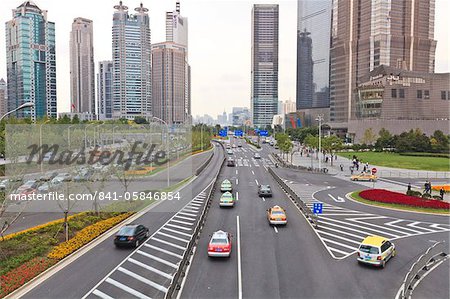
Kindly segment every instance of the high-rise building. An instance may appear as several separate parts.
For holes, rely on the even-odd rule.
[[[7,113],[8,112],[7,103],[7,86],[5,81],[2,77],[2,79],[0,79],[0,117]]]
[[[180,11],[180,2],[176,2],[176,7],[175,11],[170,12],[166,12],[166,41],[171,42],[185,46],[187,49],[188,45],[188,20],[186,17],[182,17]]]
[[[356,117],[356,95],[355,91],[360,79],[379,65],[385,65],[411,71],[424,72],[434,72],[434,66],[436,43],[434,39],[434,22],[435,0],[421,0],[407,1],[401,0],[379,1],[333,1],[332,16],[330,62],[330,122],[341,123],[344,128],[348,122]]]
[[[254,4],[252,11],[252,37],[251,64],[251,108],[253,125],[258,128],[264,128],[271,125],[273,117],[278,113],[278,47],[279,25],[279,4]]]
[[[296,103],[297,109],[305,109],[323,107],[329,107],[329,73],[330,39],[331,18],[332,0],[298,0],[297,50],[297,90]]]
[[[80,17],[73,19],[72,30],[70,36],[70,75],[71,97],[71,113],[89,113],[95,115],[96,113],[95,100],[95,81],[94,58],[93,35],[93,21]]]
[[[233,107],[232,110],[232,119],[229,121],[233,124],[232,125],[237,127],[240,126],[246,125],[247,123],[250,119],[250,110],[246,107]]]
[[[55,35],[55,23],[48,21],[47,16],[47,11],[40,9],[36,4],[31,1],[26,1],[13,10],[13,19],[6,23],[6,44],[7,66],[8,100],[8,110],[12,110],[26,102],[34,103],[34,107],[29,108],[18,111],[15,115],[18,117],[30,117],[34,120],[41,117],[57,117],[56,72]]]
[[[189,122],[191,119],[191,68],[188,61],[188,18],[181,16],[180,2],[176,2],[176,9],[170,12],[166,12],[166,42],[172,42],[176,44],[184,46],[186,51],[185,60],[185,74],[186,75],[185,82],[185,103],[186,109]]]
[[[112,119],[112,83],[113,65],[112,61],[100,61],[98,66],[97,83],[97,105],[98,109],[97,114],[99,120]]]
[[[124,118],[133,119],[137,116],[146,117],[151,117],[152,92],[151,87],[151,36],[148,11],[141,3],[140,7],[136,8],[134,14],[128,14],[128,7],[123,5],[122,0],[118,5],[114,6],[115,10],[113,17],[112,40],[113,74],[113,118]]]
[[[186,58],[186,49],[184,46],[171,42],[152,44],[152,84],[153,116],[157,117],[165,121],[169,124],[183,124],[187,122],[188,118],[188,109],[186,105],[187,90],[185,81],[187,77]]]

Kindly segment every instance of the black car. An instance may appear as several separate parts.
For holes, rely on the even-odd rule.
[[[116,235],[114,241],[116,247],[124,246],[138,247],[142,242],[144,240],[149,237],[149,229],[142,225],[133,224],[129,224],[122,227]]]
[[[261,197],[272,197],[272,193],[271,188],[269,185],[259,185],[258,190],[258,195]]]
[[[230,158],[227,160],[227,166],[232,167],[236,166],[235,165],[235,163],[234,159]]]

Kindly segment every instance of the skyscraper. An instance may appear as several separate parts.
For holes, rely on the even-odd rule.
[[[5,81],[2,77],[0,80],[0,117],[3,116],[7,111],[8,113],[7,106],[7,86]]]
[[[405,1],[401,0],[379,1],[344,1],[333,1],[332,13],[330,79],[330,118],[332,122],[345,124],[356,116],[356,95],[354,91],[358,85],[360,79],[379,65],[386,65],[411,71],[428,72],[434,72],[434,64],[436,44],[434,37],[434,22],[435,0],[423,0]]]
[[[329,107],[329,73],[330,39],[331,18],[332,0],[298,0],[297,50],[297,97],[296,101],[297,109]]]
[[[70,74],[71,96],[71,113],[89,113],[93,115],[96,115],[95,98],[95,82],[94,59],[93,34],[93,21],[80,17],[74,19],[72,25],[72,30],[70,36]]]
[[[252,11],[252,42],[251,59],[252,63],[251,70],[251,99],[252,121],[254,126],[258,128],[264,128],[271,125],[273,117],[278,111],[278,52],[279,18],[279,4],[254,4]]]
[[[153,115],[165,121],[169,124],[182,124],[186,123],[188,114],[186,104],[187,90],[185,81],[187,77],[186,70],[186,47],[172,42],[165,42],[152,45],[152,85]]]
[[[128,7],[124,6],[120,0],[119,5],[114,6],[115,10],[113,17],[112,39],[113,75],[113,118],[123,118],[133,119],[137,116],[147,117],[151,117],[151,99],[152,95],[151,88],[151,35],[149,23],[148,9],[143,7],[142,2],[139,8],[135,8],[135,14],[128,14]]]
[[[113,65],[112,61],[100,61],[98,66],[97,83],[97,105],[98,109],[97,114],[99,120],[112,119],[112,81]]]
[[[185,55],[185,69],[186,67],[185,74],[186,75],[185,82],[185,102],[186,112],[190,122],[191,116],[191,68],[188,61],[188,18],[181,16],[180,2],[176,1],[176,10],[170,12],[166,12],[166,42],[172,42],[176,44],[184,46],[186,54]]]
[[[57,117],[56,72],[55,35],[55,23],[47,21],[47,11],[41,10],[36,4],[31,1],[26,1],[17,8],[13,10],[13,19],[6,23],[6,43],[7,65],[8,99],[8,110],[14,109],[26,102],[30,102],[34,103],[34,107],[18,111],[16,117],[30,117],[34,120],[41,117]]]

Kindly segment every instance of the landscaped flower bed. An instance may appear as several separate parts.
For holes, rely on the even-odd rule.
[[[56,259],[61,259],[72,253],[83,246],[91,241],[101,234],[122,221],[132,215],[132,213],[126,213],[98,222],[83,229],[76,234],[73,238],[66,242],[64,242],[53,248],[53,249],[48,255],[49,258]]]
[[[450,185],[434,185],[436,186],[432,186],[432,189],[436,191],[440,191],[442,187],[443,190],[444,189],[445,192],[450,192]]]
[[[13,291],[20,287],[27,282],[51,266],[56,263],[56,261],[48,258],[37,257],[25,263],[13,270],[1,276],[0,281],[0,298],[2,298]]]
[[[417,197],[409,196],[404,194],[381,189],[368,189],[370,190],[365,190],[359,193],[359,196],[364,199],[374,201],[385,203],[393,204],[397,204],[424,208],[441,209],[450,209],[450,205],[449,203],[437,200],[429,200]]]

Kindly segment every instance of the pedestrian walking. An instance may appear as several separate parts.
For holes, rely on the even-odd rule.
[[[407,190],[408,192],[411,191],[411,183],[408,183]]]
[[[428,189],[430,195],[432,192],[432,187],[431,182],[428,182]]]
[[[366,172],[367,168],[366,169],[366,165],[364,165],[363,170],[363,172]]]
[[[354,167],[352,166],[350,166],[349,169],[351,173],[351,175],[353,175]]]
[[[442,186],[440,190],[440,195],[442,201],[444,198],[445,191]]]
[[[341,173],[343,170],[344,166],[341,164],[340,163],[340,167]]]

